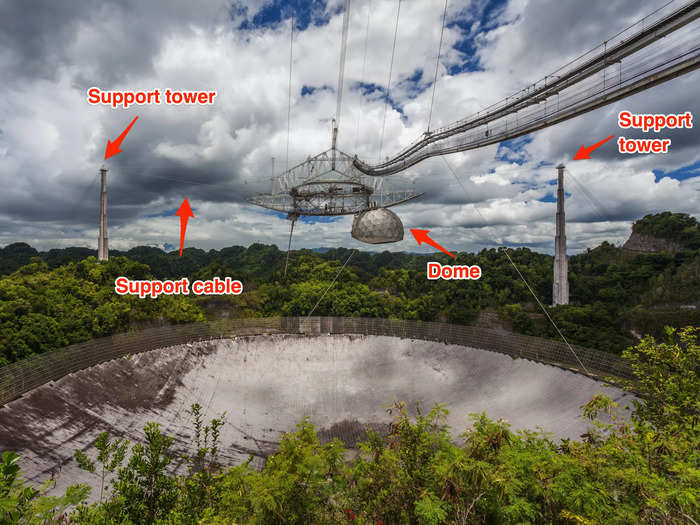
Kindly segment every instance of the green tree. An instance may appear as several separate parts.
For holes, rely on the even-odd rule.
[[[115,495],[107,504],[117,521],[127,519],[134,523],[143,523],[150,524],[166,516],[177,499],[176,482],[166,471],[172,460],[171,446],[174,438],[163,435],[157,423],[147,423],[144,428],[145,444],[138,443],[132,447],[128,463],[118,469],[112,490]]]
[[[26,524],[31,525],[43,525],[65,523],[65,517],[69,508],[86,500],[90,492],[90,488],[86,485],[70,485],[63,496],[47,496],[46,491],[54,485],[52,481],[45,483],[40,489],[36,489],[26,484],[22,478],[19,463],[20,456],[14,452],[4,451],[0,461],[0,523],[4,525]]]
[[[697,341],[698,327],[687,327],[680,330],[667,328],[667,341],[659,343],[651,336],[647,336],[639,344],[624,351],[623,355],[631,364],[636,380],[630,387],[640,394],[642,401],[635,401],[634,419],[639,422],[652,424],[658,431],[688,434],[696,433],[697,437],[700,414],[700,346]]]
[[[123,439],[111,439],[108,432],[106,431],[99,435],[94,445],[98,452],[96,460],[101,464],[100,474],[100,493],[99,502],[102,503],[103,499],[105,483],[105,476],[109,473],[113,473],[116,468],[121,465],[125,457],[129,442]],[[96,473],[96,463],[91,459],[81,450],[76,450],[74,456],[79,467],[91,473]]]

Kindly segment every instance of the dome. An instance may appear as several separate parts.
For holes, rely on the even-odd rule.
[[[376,244],[396,242],[403,240],[404,232],[403,224],[398,216],[393,212],[385,208],[378,208],[368,210],[356,215],[353,222],[352,231],[352,237],[365,243]]]

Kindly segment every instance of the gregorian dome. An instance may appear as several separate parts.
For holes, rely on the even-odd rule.
[[[403,225],[399,217],[389,209],[380,207],[368,210],[355,215],[352,227],[352,237],[365,243],[376,244],[396,242],[403,240],[404,230]]]

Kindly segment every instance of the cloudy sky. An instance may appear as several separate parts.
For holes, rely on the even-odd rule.
[[[278,215],[245,203],[247,196],[269,190],[273,156],[277,173],[286,166],[290,31],[294,19],[289,166],[329,148],[335,110],[342,14],[341,0],[278,2],[243,0],[193,2],[189,0],[35,1],[29,9],[23,0],[0,0],[0,247],[21,240],[41,249],[69,246],[97,246],[98,175],[107,139],[114,139],[137,114],[139,118],[122,145],[123,153],[108,160],[110,247],[124,249],[143,244],[171,249],[179,243],[179,219],[172,214],[187,196],[197,216],[189,222],[186,245],[208,249],[262,242],[285,247],[289,223]],[[619,132],[615,121],[618,111],[700,114],[697,71],[630,98],[518,140],[424,162],[395,177],[397,184],[425,192],[422,199],[394,208],[406,226],[406,240],[392,245],[368,246],[350,238],[351,216],[327,222],[301,221],[295,230],[294,247],[340,246],[420,252],[407,228],[427,228],[447,249],[475,251],[484,247],[525,245],[542,252],[553,251],[556,163],[565,162],[568,168],[567,230],[570,251],[577,252],[606,240],[619,243],[628,236],[633,219],[665,209],[700,216],[699,129],[662,134],[673,141],[669,155],[622,156],[611,140],[587,161],[571,161],[578,148]],[[431,127],[450,123],[522,89],[662,5],[667,0],[497,0],[449,0]],[[339,145],[342,150],[373,162],[378,157],[398,0],[352,0]],[[382,154],[394,154],[426,131],[444,4],[443,0],[403,0],[401,7]],[[209,107],[137,106],[126,110],[88,105],[85,92],[93,85],[105,90],[193,89],[218,91],[215,104]]]

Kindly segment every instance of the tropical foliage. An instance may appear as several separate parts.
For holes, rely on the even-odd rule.
[[[700,513],[700,433],[697,421],[700,415],[700,349],[696,329],[669,330],[665,343],[649,337],[624,352],[637,377],[628,385],[639,397],[630,414],[620,414],[620,408],[609,398],[598,393],[583,409],[583,415],[591,420],[591,430],[579,440],[555,441],[541,431],[513,431],[505,421],[493,421],[484,414],[472,414],[472,425],[460,436],[452,436],[445,422],[447,410],[438,404],[426,413],[398,404],[387,409],[395,418],[384,434],[369,431],[354,460],[337,440],[321,444],[310,420],[301,421],[296,431],[283,436],[278,452],[268,457],[263,470],[257,471],[249,463],[222,470],[216,460],[219,428],[224,424],[225,414],[203,426],[201,406],[194,405],[193,455],[183,457],[189,473],[179,476],[172,473],[172,441],[153,423],[146,424],[143,443],[129,445],[104,433],[96,440],[96,461],[79,451],[75,458],[82,467],[100,477],[104,471],[115,472],[105,497],[92,504],[81,503],[68,517],[59,514],[86,496],[85,486],[71,487],[63,498],[48,498],[26,486],[19,477],[16,455],[6,454],[0,467],[0,523],[55,523],[67,518],[76,523],[291,524],[518,524],[522,523],[567,524],[691,523]]]
[[[156,322],[193,322],[205,320],[198,306],[186,296],[164,296],[155,301],[131,296],[120,296],[114,293],[114,279],[122,274],[133,279],[145,279],[151,276],[148,266],[122,257],[116,257],[104,264],[99,264],[93,256],[83,260],[50,270],[44,261],[37,258],[8,277],[0,278],[0,366],[36,354],[73,343],[124,331],[143,323]]]
[[[668,211],[657,214],[650,214],[635,222],[633,229],[634,233],[672,240],[679,241],[687,245],[692,249],[696,249],[700,248],[700,232],[697,220],[693,217],[687,214],[681,213],[673,213]]]
[[[499,312],[516,332],[548,338],[560,338],[519,275],[518,270],[544,305],[552,304],[552,257],[523,248],[504,250],[488,249],[475,254],[459,252],[455,260],[444,254],[368,253],[341,248],[320,251],[300,250],[291,253],[288,274],[284,276],[285,254],[275,246],[254,244],[246,248],[237,246],[217,250],[184,249],[183,256],[151,247],[138,247],[126,252],[113,252],[109,263],[100,264],[82,247],[40,253],[22,242],[0,249],[0,273],[13,272],[0,278],[0,365],[61,346],[139,327],[149,323],[192,322],[223,315],[242,317],[314,315],[381,317],[470,324],[486,309]],[[700,299],[700,247],[673,254],[667,252],[632,254],[605,242],[597,248],[569,258],[571,304],[547,310],[570,342],[615,353],[635,342],[635,333],[662,336],[664,326],[700,325],[700,310],[681,306],[694,306]],[[133,279],[170,278],[206,279],[229,276],[243,281],[244,294],[233,297],[162,296],[155,300],[116,296],[113,279],[121,274]],[[634,229],[671,235],[697,233],[698,223],[691,216],[667,212],[639,220]],[[447,264],[480,265],[483,276],[477,281],[426,280],[426,262],[434,260]]]

